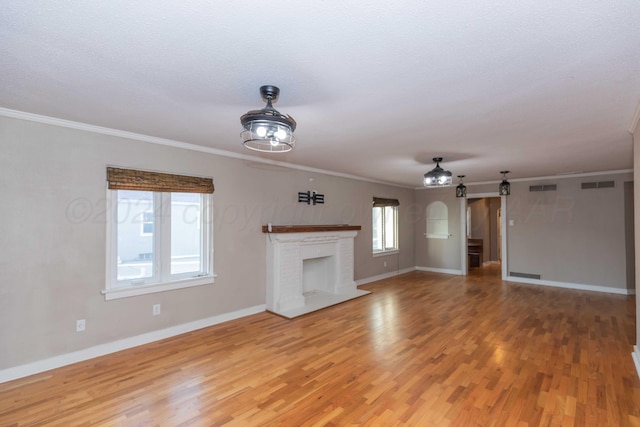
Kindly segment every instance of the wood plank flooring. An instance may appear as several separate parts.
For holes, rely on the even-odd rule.
[[[266,312],[0,385],[0,426],[483,426],[640,426],[640,383],[631,356],[635,333],[635,297],[549,288],[500,281],[498,267],[474,269],[468,277],[421,272],[413,272],[360,287],[373,293],[290,321]]]

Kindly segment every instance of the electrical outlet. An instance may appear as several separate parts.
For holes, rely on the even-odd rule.
[[[152,312],[154,316],[159,315],[161,312],[161,305],[159,304],[154,304],[153,307]]]
[[[85,330],[86,324],[86,323],[85,319],[81,319],[76,321],[76,332],[80,332]]]
[[[387,267],[387,263],[386,260],[384,263],[384,267]]]

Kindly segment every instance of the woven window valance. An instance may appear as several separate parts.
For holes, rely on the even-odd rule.
[[[373,207],[397,206],[399,206],[399,202],[397,199],[393,199],[383,198],[373,197]]]
[[[107,167],[107,174],[108,188],[111,190],[132,190],[145,191],[168,192],[207,193],[214,193],[214,187],[212,178],[205,178],[146,171]]]

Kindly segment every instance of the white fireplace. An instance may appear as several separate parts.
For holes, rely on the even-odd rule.
[[[353,241],[360,226],[273,226],[270,234],[265,226],[262,231],[267,232],[266,240],[267,248],[267,285],[266,294],[267,310],[286,317],[291,318],[352,299],[370,293],[358,289],[353,277],[354,249]]]

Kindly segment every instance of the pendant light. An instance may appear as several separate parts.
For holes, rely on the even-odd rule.
[[[294,131],[296,127],[296,121],[290,116],[282,114],[275,109],[271,104],[277,100],[279,93],[279,88],[271,85],[265,85],[260,88],[260,93],[263,99],[267,104],[264,109],[250,111],[243,115],[240,119],[243,128],[241,134],[244,146],[255,151],[276,153],[277,152],[288,152],[295,146],[295,138]]]
[[[508,182],[505,175],[511,171],[502,171],[500,172],[503,176],[503,180],[499,185],[499,195],[504,196],[502,195],[506,196],[510,195],[510,183]]]
[[[466,197],[467,193],[467,189],[465,185],[463,183],[463,179],[466,175],[458,175],[458,178],[461,180],[456,188],[456,197],[458,198],[462,198]]]

